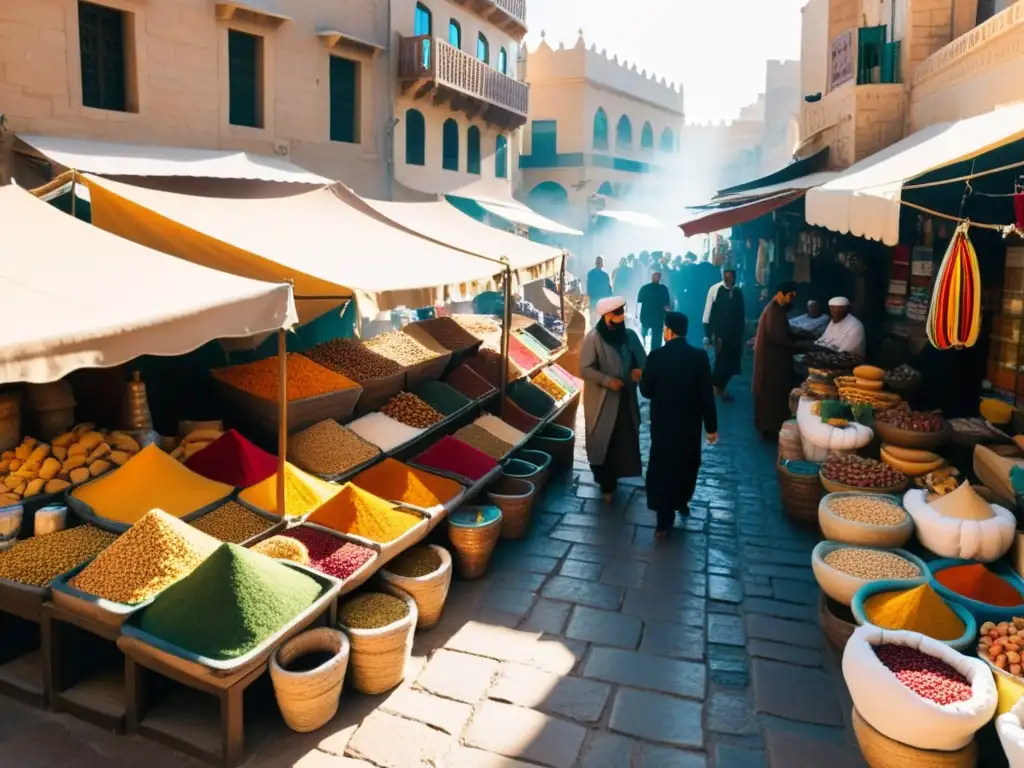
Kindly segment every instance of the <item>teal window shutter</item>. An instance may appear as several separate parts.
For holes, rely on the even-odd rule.
[[[472,126],[468,129],[467,136],[467,170],[470,174],[481,175],[481,136],[480,129],[476,126]]]
[[[868,84],[882,82],[881,74],[883,51],[885,44],[887,26],[882,26],[859,28],[858,36],[857,84]]]
[[[253,35],[230,29],[228,33],[229,63],[229,120],[232,125],[260,128],[262,124],[259,94],[259,64],[261,39]]]
[[[359,68],[357,62],[337,56],[330,56],[330,140],[339,142],[358,143],[358,78]]]
[[[508,178],[508,139],[503,135],[499,134],[496,138],[495,155],[495,178],[504,179]]]
[[[459,171],[459,130],[457,120],[450,118],[445,121],[443,128],[443,139],[442,168],[445,170]]]
[[[406,150],[406,165],[425,166],[425,120],[421,112],[415,109],[408,109],[405,114]]]
[[[82,94],[84,106],[115,111],[127,111],[124,14],[118,10],[85,2],[78,2]]]

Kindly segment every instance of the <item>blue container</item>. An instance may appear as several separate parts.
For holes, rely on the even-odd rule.
[[[940,559],[929,564],[931,574],[930,581],[932,588],[948,602],[964,607],[975,619],[979,625],[989,621],[997,623],[1024,616],[1024,580],[1010,567],[1002,562],[984,564],[991,572],[1005,580],[1022,595],[1021,604],[1009,607],[997,606],[981,602],[959,594],[937,581],[935,574],[940,571],[955,566],[977,564],[976,561],[957,559]]]
[[[887,592],[903,592],[917,587],[913,585],[909,586],[906,581],[892,580],[881,580],[863,585],[855,594],[850,608],[859,625],[872,624],[866,617],[864,605],[867,599],[877,594]],[[974,617],[964,606],[948,601],[944,601],[965,625],[965,631],[960,637],[954,640],[938,640],[960,652],[974,655],[974,647],[977,641],[978,625]]]

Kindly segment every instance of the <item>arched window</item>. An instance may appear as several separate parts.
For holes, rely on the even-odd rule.
[[[480,129],[476,126],[470,126],[467,132],[467,170],[470,174],[481,175],[481,136]]]
[[[594,118],[593,133],[593,145],[595,150],[608,150],[608,123],[607,116],[603,108],[599,108]]]
[[[508,74],[508,56],[505,48],[501,47],[498,53],[496,64],[497,64],[497,70],[503,74]]]
[[[650,122],[645,122],[642,129],[641,138],[641,148],[645,150],[654,150],[654,138],[653,129]]]
[[[422,113],[415,109],[408,109],[405,114],[406,165],[425,166],[425,121]]]
[[[496,138],[495,155],[495,178],[504,179],[508,178],[508,139],[503,135],[499,134]]]
[[[490,60],[489,49],[489,44],[487,39],[481,32],[478,36],[477,45],[477,58],[485,63],[489,64]]]
[[[660,137],[660,150],[663,152],[670,153],[675,151],[676,147],[675,138],[673,132],[670,128],[665,128]]]
[[[453,118],[448,118],[443,125],[443,138],[442,167],[446,170],[459,171],[459,130],[457,121]]]
[[[461,50],[462,38],[462,32],[460,24],[455,19],[451,19],[449,23],[448,42],[454,47]]]
[[[618,122],[616,133],[616,149],[631,149],[633,140],[631,123],[627,115],[623,115]]]
[[[432,14],[429,8],[420,2],[415,6],[414,27],[414,36],[419,37],[423,36],[428,37],[422,43],[422,59],[424,68],[430,68],[430,58],[431,44],[429,37],[433,35],[432,28]]]
[[[556,182],[550,181],[544,181],[533,188],[528,195],[529,206],[538,210],[556,216],[564,216],[568,201],[568,194],[566,189]]]

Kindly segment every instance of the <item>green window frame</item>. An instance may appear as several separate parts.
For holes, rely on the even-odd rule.
[[[330,92],[330,140],[345,143],[359,143],[359,62],[338,56],[330,56],[329,86]]]
[[[405,112],[405,156],[407,165],[424,166],[426,157],[425,148],[425,118],[419,110],[411,108]]]
[[[442,146],[442,167],[444,170],[459,171],[459,129],[457,121],[453,118],[448,118],[443,125]]]
[[[232,29],[228,29],[229,82],[229,121],[231,125],[255,128],[261,128],[263,124],[260,71],[262,60],[262,37]]]
[[[508,138],[500,133],[496,138],[495,153],[495,177],[501,179],[508,179]]]
[[[119,10],[86,2],[78,2],[78,10],[82,95],[83,106],[121,112],[129,111],[127,103],[125,35],[125,13]]]
[[[467,132],[467,172],[476,176],[481,174],[481,134],[480,129],[476,126],[470,126]]]

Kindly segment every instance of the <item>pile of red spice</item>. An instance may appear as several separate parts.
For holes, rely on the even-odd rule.
[[[344,541],[336,536],[305,526],[300,526],[283,532],[280,535],[292,538],[304,544],[308,551],[312,568],[335,578],[343,580],[348,578],[376,555],[372,549],[350,542]]]
[[[956,703],[969,700],[972,695],[972,689],[968,680],[951,666],[940,660],[911,647],[891,644],[881,644],[874,648],[877,657],[896,677],[901,683],[918,695],[941,705]]]
[[[521,369],[525,371],[530,370],[541,364],[542,360],[539,356],[522,342],[519,338],[514,335],[509,335],[509,358],[513,362]]]
[[[435,470],[476,482],[484,477],[498,465],[497,461],[481,451],[450,436],[446,436],[413,459],[411,463],[429,470]]]
[[[501,419],[508,424],[525,433],[527,433],[534,429],[541,421],[520,407],[506,396],[501,414]]]
[[[446,379],[445,383],[466,397],[475,400],[488,396],[495,391],[495,387],[484,378],[466,365],[462,364],[452,371]]]
[[[206,478],[235,487],[249,487],[257,484],[274,475],[277,470],[277,457],[265,451],[252,443],[234,429],[230,429],[206,447],[192,455],[184,464],[187,468]]]
[[[979,602],[1000,607],[1014,607],[1024,603],[1024,596],[1011,584],[980,563],[945,568],[936,572],[935,577],[938,582],[955,593]]]

